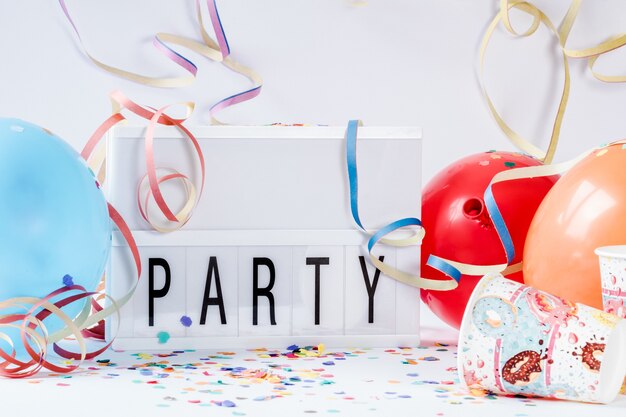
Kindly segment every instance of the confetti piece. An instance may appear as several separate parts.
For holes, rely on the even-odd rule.
[[[170,338],[170,334],[164,331],[162,331],[157,333],[158,343],[161,344],[165,344]]]
[[[183,315],[180,319],[180,323],[185,327],[190,327],[192,324],[192,320],[190,317]]]
[[[63,285],[68,287],[74,285],[73,278],[69,274],[65,274],[67,275],[64,275],[62,281],[63,281]]]
[[[514,167],[516,165],[515,162],[506,161],[505,163],[504,161],[504,165],[507,167]]]

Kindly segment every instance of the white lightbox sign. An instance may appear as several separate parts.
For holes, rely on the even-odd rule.
[[[419,344],[419,290],[399,283],[381,273],[369,263],[364,246],[368,238],[356,229],[350,213],[344,132],[344,127],[248,127],[220,126],[192,128],[206,158],[206,186],[192,218],[181,231],[165,234],[152,231],[140,216],[136,201],[137,185],[145,173],[144,127],[118,127],[108,136],[107,191],[109,201],[124,215],[137,241],[144,269],[134,298],[122,308],[118,334],[113,346],[117,349],[159,349],[265,347],[283,348],[291,344],[308,345],[322,343],[332,346],[413,346]],[[370,231],[402,217],[419,217],[421,202],[421,130],[417,128],[360,127],[357,149],[360,218]],[[154,141],[156,167],[173,167],[193,178],[200,172],[187,143],[175,128],[157,127]],[[114,233],[112,254],[107,273],[107,293],[116,299],[126,292],[136,275],[130,253],[119,233]],[[419,274],[420,247],[395,248],[378,245],[373,252],[389,265]],[[180,188],[163,183],[166,201],[181,201]],[[118,325],[115,315],[107,320],[107,338]],[[157,333],[166,332],[171,336],[166,345],[158,343]],[[189,328],[180,324],[183,315],[192,320]]]

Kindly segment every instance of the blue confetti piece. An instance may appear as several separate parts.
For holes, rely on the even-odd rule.
[[[295,345],[291,345],[287,347],[287,350],[292,351],[294,351],[299,350],[299,346],[298,346],[294,344]]]
[[[190,327],[192,324],[192,319],[189,317],[185,315],[183,315],[180,319],[180,323],[185,327]]]
[[[63,278],[63,284],[68,287],[73,286],[74,284],[72,276],[69,275],[69,274],[65,274]]]
[[[322,365],[329,366],[333,366],[336,364],[332,361],[327,361],[322,363],[324,364]]]
[[[223,407],[227,407],[229,408],[236,407],[236,404],[233,402],[229,400],[223,400],[220,405]]]

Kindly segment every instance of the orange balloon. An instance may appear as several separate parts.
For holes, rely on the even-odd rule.
[[[598,258],[594,253],[594,248],[607,245],[626,244],[626,148],[621,144],[614,144],[593,152],[560,178],[548,193],[535,214],[527,235],[523,258],[523,274],[525,283],[574,302],[578,302],[602,309],[601,283]]]

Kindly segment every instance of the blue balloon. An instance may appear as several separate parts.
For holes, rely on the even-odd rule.
[[[109,255],[111,244],[111,223],[105,198],[93,173],[79,154],[61,139],[41,127],[16,119],[0,118],[0,301],[15,297],[27,296],[42,297],[64,285],[75,283],[93,292],[101,278]],[[84,302],[77,302],[62,309],[72,318],[84,307]],[[63,326],[57,319],[45,323],[51,333]]]

